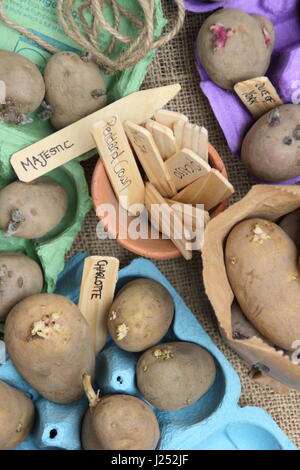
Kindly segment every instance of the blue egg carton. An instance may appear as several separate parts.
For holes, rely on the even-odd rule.
[[[215,382],[208,392],[194,404],[178,411],[166,412],[154,409],[160,424],[161,436],[158,449],[163,450],[297,450],[294,445],[266,412],[260,408],[252,407],[239,408],[238,404],[241,388],[239,377],[232,367],[207,334],[179,295],[153,263],[144,259],[138,259],[120,271],[117,291],[129,281],[141,277],[153,279],[166,287],[174,299],[175,309],[175,317],[168,334],[162,341],[180,340],[193,342],[207,349],[214,357],[217,370]],[[36,424],[30,437],[20,445],[19,449],[25,450],[42,449],[58,449],[77,450],[81,448],[80,439],[80,430],[82,418],[88,406],[86,398],[69,405],[55,404],[39,396],[21,377],[8,358],[6,363],[0,366],[0,379],[27,392],[33,399],[37,411]],[[126,393],[141,397],[136,387],[135,378],[135,366],[140,354],[130,353],[119,349],[108,335],[106,348],[97,356],[96,387],[100,388],[102,395],[109,393]],[[85,254],[77,254],[66,266],[58,282],[56,293],[64,295],[77,304]]]

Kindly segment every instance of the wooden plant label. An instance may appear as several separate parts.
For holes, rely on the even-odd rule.
[[[154,184],[163,197],[171,197],[175,195],[177,191],[170,174],[166,167],[155,143],[151,133],[147,129],[132,122],[126,121],[124,124],[127,135],[148,178],[150,182]]]
[[[154,112],[162,107],[176,95],[180,90],[180,84],[173,85],[140,91],[139,91],[125,97],[78,121],[63,129],[58,131],[26,148],[12,155],[11,159],[11,163],[19,179],[25,182],[29,182],[78,157],[95,148],[95,143],[91,133],[91,129],[94,122],[105,119],[114,114],[118,114],[122,123],[127,119],[137,123],[141,123],[153,116]]]
[[[147,208],[151,224],[159,231],[163,233],[164,226],[170,227],[170,233],[164,233],[169,237],[187,261],[192,258],[192,252],[185,247],[191,240],[191,236],[189,230],[185,227],[183,225],[181,217],[172,209],[153,185],[150,182],[146,183],[145,202],[146,208]],[[160,212],[153,211],[152,206],[155,205],[159,205]]]
[[[188,117],[180,113],[172,111],[165,109],[160,109],[154,113],[154,117],[157,122],[168,127],[172,130],[175,122],[179,121],[184,122],[182,123],[188,122]]]
[[[160,153],[161,157],[165,160],[175,154],[177,150],[177,146],[173,132],[170,128],[157,122],[152,120],[148,120],[145,125],[147,129],[151,133]]]
[[[235,91],[241,100],[250,112],[256,119],[260,117],[275,107],[283,104],[276,90],[268,78],[263,76],[237,83],[234,87]]]
[[[130,206],[134,204],[144,204],[145,187],[134,156],[125,133],[123,126],[118,116],[115,114],[104,120],[98,121],[93,126],[92,134],[98,150],[115,193],[122,207],[132,213],[132,215],[137,215],[130,210]],[[124,199],[119,197],[124,195]]]
[[[209,221],[210,217],[208,211],[195,206],[189,205],[189,208],[191,208],[191,212],[186,210],[186,204],[177,201],[166,199],[166,201],[173,209],[178,215],[182,216],[184,213],[184,223],[189,230],[193,232],[197,229],[197,218],[204,217],[204,228]]]
[[[6,83],[2,80],[0,80],[0,105],[6,103]]]
[[[230,182],[217,170],[212,169],[208,174],[199,178],[181,191],[174,197],[172,199],[180,202],[192,204],[204,204],[206,211],[211,209],[234,193],[234,189]]]
[[[118,276],[119,264],[119,260],[112,257],[90,256],[85,259],[80,292],[78,307],[82,314],[84,315],[90,326],[92,331],[95,349],[95,354],[98,354],[103,348],[106,342],[107,328],[107,315],[113,301],[116,284]]]
[[[206,175],[211,169],[210,165],[204,160],[191,150],[183,148],[185,149],[180,150],[172,157],[167,160],[165,164],[169,171],[172,177],[175,184],[176,189],[179,190],[183,188],[191,183],[200,177]]]
[[[176,121],[173,127],[174,135],[178,150],[183,148],[183,139],[185,124],[185,122],[181,121]]]

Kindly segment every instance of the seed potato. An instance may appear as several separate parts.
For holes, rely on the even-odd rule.
[[[34,388],[44,397],[51,401],[58,403],[70,403],[80,398],[84,393],[82,382],[83,373],[94,374],[95,360],[92,337],[89,325],[75,304],[63,296],[52,294],[40,294],[25,298],[11,310],[7,318],[5,326],[5,342],[7,350],[16,368],[29,384]]]
[[[0,107],[0,113],[11,111],[17,115],[17,113],[27,114],[31,113],[37,109],[43,101],[45,94],[45,85],[43,77],[38,68],[31,61],[16,53],[4,50],[0,50],[0,80],[4,82],[6,87],[6,103]]]
[[[14,252],[0,252],[0,320],[3,321],[14,306],[23,299],[31,295],[41,293],[43,286],[43,273],[38,263],[22,253]]]
[[[168,291],[159,283],[150,279],[141,278],[130,282],[119,292],[111,307],[108,317],[108,329],[113,339],[119,347],[128,351],[142,351],[154,345],[164,337],[170,327],[174,314],[174,306],[172,298]]]
[[[9,450],[14,449],[26,439],[32,428],[34,420],[34,406],[31,400],[21,391],[9,385],[2,381],[0,381],[0,450]]]
[[[155,450],[160,436],[159,426],[155,414],[150,407],[142,400],[133,396],[117,394],[104,396],[94,408],[90,408],[86,413],[83,422],[81,437],[83,448],[86,450]]]
[[[300,316],[298,304],[300,297],[300,274],[298,264],[298,255],[296,247],[290,238],[278,225],[260,218],[253,218],[242,221],[232,229],[227,239],[225,251],[225,259],[227,274],[234,294],[243,312],[251,323],[270,343],[286,350],[293,350],[293,341],[300,340]]]
[[[263,181],[270,182],[277,182],[287,180],[300,175],[300,106],[295,104],[286,104],[274,109],[261,117],[251,128],[247,134],[243,142],[241,154],[242,160],[245,165],[248,172]]]
[[[300,245],[300,208],[286,215],[281,221],[279,225],[287,234],[292,240],[295,244],[299,253]]]
[[[64,50],[53,55],[47,64],[44,75],[46,87],[46,100],[52,110],[51,123],[57,129],[61,129],[100,109],[106,105],[106,88],[99,68],[94,62],[83,60],[78,54]]]
[[[137,365],[137,385],[140,392],[149,403],[160,410],[165,410],[169,411],[184,408],[194,403],[198,400],[207,392],[214,382],[216,371],[214,360],[210,353],[196,344],[188,342],[172,342],[158,345],[149,349],[140,358]]]
[[[252,16],[241,10],[230,8],[224,8],[212,14],[203,24],[199,32],[197,41],[198,53],[201,64],[212,81],[221,87],[227,90],[233,90],[234,85],[238,82],[265,75],[270,63],[270,60],[274,45],[274,29],[272,23],[266,18],[257,15]]]
[[[30,183],[25,183],[20,181],[16,181],[3,188],[0,192],[0,228],[5,231],[7,236],[13,236],[19,238],[32,239],[42,237],[55,228],[61,221],[66,213],[68,204],[66,192],[63,187],[48,177],[42,177]]]

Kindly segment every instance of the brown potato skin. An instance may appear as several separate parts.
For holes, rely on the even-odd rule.
[[[300,338],[300,315],[299,310],[300,288],[300,276],[297,250],[293,242],[283,230],[277,225],[264,219],[252,218],[241,222],[233,228],[227,239],[225,253],[225,261],[228,278],[237,300],[244,314],[255,328],[271,343],[286,350],[292,350],[292,343]],[[261,243],[253,241],[253,228],[258,225],[268,238]]]
[[[155,450],[160,437],[159,425],[155,415],[150,406],[140,399],[133,396],[121,394],[103,396],[95,408],[88,409],[83,420],[81,439],[84,450]]]
[[[16,104],[16,108],[18,112],[25,114],[31,113],[37,109],[43,101],[45,94],[45,85],[43,77],[36,65],[29,60],[19,54],[10,51],[0,50],[0,80],[4,81],[6,85],[6,97],[12,99]]]
[[[300,208],[286,215],[281,221],[279,225],[287,234],[292,240],[295,244],[299,253],[300,245]]]
[[[39,238],[45,235],[55,228],[61,221],[66,213],[68,205],[67,195],[63,187],[48,177],[42,177],[30,183],[25,183],[20,181],[16,181],[3,188],[0,192],[0,228],[5,231],[9,225],[11,211],[15,209],[20,209],[25,218],[25,222],[21,224],[20,228],[14,236],[18,238],[32,239]]]
[[[265,75],[270,63],[270,60],[274,45],[274,29],[272,23],[266,18],[266,23],[271,29],[269,33],[272,39],[270,45],[266,45],[261,23],[261,17],[253,17],[242,10],[230,8],[225,8],[212,14],[203,24],[199,32],[197,42],[198,53],[201,64],[212,81],[224,89],[232,91],[234,86],[238,82]],[[232,28],[235,32],[228,40],[225,46],[214,52],[214,37],[210,27],[218,23],[222,24],[226,28]]]
[[[14,252],[0,252],[0,270],[4,271],[4,276],[0,278],[0,320],[3,321],[14,306],[23,299],[31,295],[41,293],[44,281],[42,271],[38,263],[22,253]]]
[[[248,172],[263,181],[270,182],[278,182],[290,179],[300,174],[300,140],[293,139],[293,133],[295,129],[300,123],[300,106],[293,104],[286,104],[278,107],[280,118],[280,124],[273,126],[269,125],[269,117],[270,113],[263,115],[251,128],[246,135],[242,145],[241,156],[242,160],[245,165]],[[286,145],[283,139],[287,137],[291,137],[292,141],[291,145]]]
[[[35,410],[32,401],[28,398],[26,394],[16,388],[9,385],[2,381],[0,381],[0,450],[9,450],[14,449],[26,439],[32,428],[34,421]]]
[[[167,411],[176,410],[189,406],[197,401],[207,392],[214,382],[216,371],[214,360],[210,353],[196,344],[188,342],[171,342],[158,345],[149,349],[140,358],[137,365],[137,385],[140,392],[149,403],[158,409]],[[154,353],[158,350],[167,351],[173,356],[170,358],[156,357]]]
[[[118,294],[111,307],[108,317],[108,329],[113,339],[119,347],[125,350],[135,352],[142,351],[152,346],[162,339],[167,332],[173,319],[174,313],[174,304],[171,296],[167,290],[159,283],[150,279],[141,278],[127,283]],[[118,326],[124,324],[128,327],[128,334],[122,339],[118,341],[116,333]]]
[[[78,54],[64,50],[53,55],[47,64],[44,75],[46,87],[46,100],[53,110],[51,121],[52,125],[57,129],[61,129],[100,109],[106,105],[107,99],[106,95],[101,96],[93,99],[92,92],[99,89],[105,91],[105,85],[98,66],[93,62],[86,62],[80,58]]]
[[[15,366],[28,383],[44,397],[51,401],[58,403],[70,403],[82,397],[84,393],[82,382],[82,377],[84,373],[94,376],[95,357],[91,332],[87,322],[75,304],[62,296],[54,294],[39,294],[27,298],[12,309],[7,318],[5,326],[5,343],[9,354]],[[42,320],[47,315],[51,315],[58,312],[60,316],[57,321],[59,331],[52,329],[49,336],[45,338],[35,335],[31,335],[34,323]]]

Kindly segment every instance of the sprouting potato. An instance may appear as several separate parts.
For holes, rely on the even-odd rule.
[[[41,293],[43,286],[43,273],[38,263],[22,253],[14,252],[0,252],[0,320],[3,321],[14,306],[23,299],[31,295]]]
[[[45,85],[43,77],[38,68],[30,61],[24,57],[16,53],[4,50],[0,50],[0,81],[5,82],[5,102],[0,105],[0,119],[6,122],[12,122],[18,124],[26,123],[26,115],[33,112],[39,107],[43,100],[45,95]]]
[[[88,377],[84,377],[86,391],[90,404],[90,408],[86,413],[83,422],[81,434],[82,445],[85,450],[153,450],[156,448],[160,435],[159,425],[155,415],[150,406],[140,399],[130,395],[118,394],[101,397],[93,391],[91,384]]]
[[[232,91],[236,83],[260,76],[265,74],[269,66],[275,38],[273,24],[266,18],[259,15],[250,15],[240,9],[224,8],[214,13],[206,19],[201,28],[198,35],[198,53],[201,64],[212,81],[224,89]]]
[[[214,360],[210,353],[201,347],[193,343],[187,342],[170,342],[155,346],[146,351],[140,358],[137,365],[137,383],[139,391],[150,404],[161,410],[177,410],[188,406],[194,403],[198,400],[207,392],[214,382],[216,371]]]
[[[242,221],[232,229],[227,239],[225,251],[225,261],[228,278],[233,291],[242,311],[251,323],[269,343],[288,351],[294,350],[293,343],[300,339],[300,317],[298,304],[300,299],[300,273],[298,263],[298,253],[295,245],[286,233],[276,224],[260,218],[253,218]]]
[[[51,179],[47,177],[42,177],[30,183],[25,183],[17,180],[0,190],[0,228],[5,231],[6,236],[29,239],[39,238],[45,235],[55,228],[61,221],[66,213],[68,204],[66,192],[62,186]]]
[[[61,129],[100,109],[107,104],[106,89],[99,67],[94,62],[85,60],[77,54],[69,51],[63,51],[53,55],[47,64],[44,75],[46,87],[46,101],[50,107],[52,112],[51,117],[51,122],[56,129]]]
[[[126,284],[116,297],[111,307],[108,317],[108,329],[113,339],[120,348],[130,351],[142,351],[155,344],[163,338],[167,332],[171,324],[174,314],[174,306],[172,298],[168,291],[159,283],[150,279],[140,278]]]
[[[0,450],[9,450],[14,449],[26,439],[32,428],[34,421],[34,406],[30,398],[26,396],[26,394],[2,381],[0,381]]]
[[[84,374],[94,375],[95,359],[92,337],[89,325],[75,304],[63,296],[52,294],[38,294],[26,298],[16,305],[10,312],[6,320],[4,341],[8,352],[16,368],[28,383],[47,399],[57,403],[70,403],[82,397],[84,393],[82,378]]]

